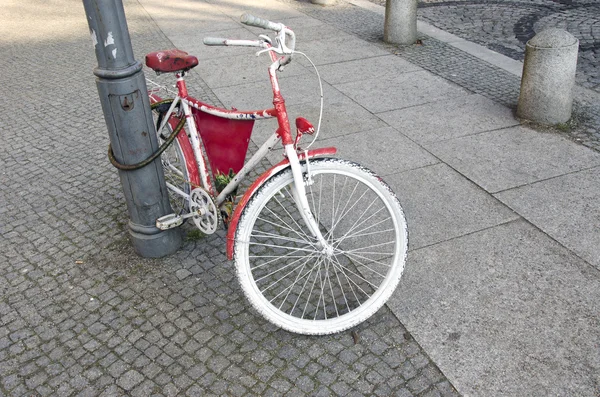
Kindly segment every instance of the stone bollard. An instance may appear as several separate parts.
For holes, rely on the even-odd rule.
[[[406,45],[410,45],[416,43],[417,33],[417,0],[386,0],[384,28],[384,41],[388,43]]]
[[[541,32],[527,42],[517,112],[518,117],[535,122],[548,125],[563,123],[567,122],[571,117],[579,41],[572,34],[560,29],[552,28]]]

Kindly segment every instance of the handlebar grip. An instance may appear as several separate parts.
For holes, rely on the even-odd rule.
[[[260,28],[272,30],[278,32],[284,28],[284,25],[280,23],[275,23],[268,20],[264,19],[246,13],[241,16],[240,20],[243,24],[251,26],[260,27]]]
[[[211,46],[222,46],[226,45],[226,40],[228,40],[224,38],[210,37],[206,37],[203,39],[203,43],[206,45]]]

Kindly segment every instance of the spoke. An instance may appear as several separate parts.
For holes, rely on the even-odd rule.
[[[300,255],[296,256],[289,254],[285,254],[287,255],[249,255],[248,258],[273,258],[277,259],[286,258],[298,258],[307,256],[305,255]]]
[[[254,281],[257,283],[268,277],[269,277],[289,267],[302,260],[304,258],[300,258],[291,262],[284,266],[278,268],[270,273],[259,278]],[[288,275],[296,269],[294,269],[288,273],[274,282],[262,291],[266,291],[268,290],[272,287],[280,282]],[[311,258],[310,254],[309,256],[305,257],[307,260]]]
[[[278,309],[281,310],[281,309],[283,305],[287,300],[293,288],[297,283],[297,282],[303,278],[299,277],[301,276],[303,270],[308,262],[308,258],[302,266],[302,267],[299,271],[297,276],[293,283],[290,284],[290,286],[286,288],[288,291],[286,295],[282,301]],[[281,293],[277,295],[281,295]],[[271,301],[272,302],[275,298]],[[283,292],[286,290],[282,291]]]
[[[391,263],[384,263],[374,259],[362,256],[359,254],[352,252],[346,252],[343,254],[347,254],[354,257],[354,259],[358,258],[359,259],[363,259],[368,261],[368,263],[375,263],[385,267],[391,267]],[[393,256],[393,253],[388,253],[388,256],[381,259],[390,258]],[[363,265],[365,265],[361,262],[358,262]],[[381,253],[379,254],[383,254],[385,253]]]
[[[293,229],[282,220],[280,219],[285,225],[279,224],[258,215],[257,219],[274,226],[282,229],[287,230],[296,234],[298,234],[298,232],[297,231]],[[273,214],[277,217],[279,216],[275,214]],[[271,211],[272,212],[271,210],[267,208],[267,210]]]
[[[348,252],[347,255],[353,257],[354,262],[355,261],[359,263],[358,264],[366,268],[367,269],[383,278],[385,278],[385,276],[374,270],[370,267],[366,265],[371,263],[375,263],[385,267],[390,268],[391,264],[379,262],[379,261],[368,258],[354,253]],[[364,263],[359,260],[360,259],[364,259],[368,261],[367,263]]]
[[[342,205],[341,200],[342,202],[342,197],[344,197],[344,192],[348,181],[348,177],[345,177],[342,189],[339,195],[340,199],[337,208],[335,206],[335,201],[332,210],[332,222],[336,220],[340,210],[340,208]],[[341,212],[343,213],[345,209],[350,201],[353,194],[353,193],[348,196],[348,197],[344,207]],[[357,183],[353,191],[354,192],[359,183]],[[333,226],[332,224],[332,231],[335,227],[334,224]]]
[[[365,190],[359,198],[355,201],[354,202],[351,207],[347,209],[337,221],[328,234],[328,236],[333,234],[335,227],[345,218],[347,214],[351,212],[351,211],[369,191],[370,190]],[[369,205],[365,210],[365,212],[373,205],[375,201],[372,201]],[[353,195],[356,188],[356,186],[352,194]],[[358,185],[358,181],[356,185],[357,187]]]
[[[290,231],[297,235],[302,239],[306,240],[307,244],[309,242],[297,231],[303,229],[294,219],[277,197],[273,196],[273,200],[284,210],[297,227],[297,229],[293,229],[289,224],[282,219],[279,215],[269,208],[265,206],[264,209],[265,209],[281,222],[284,224],[282,225],[278,224],[268,220],[262,217],[257,217],[257,221],[259,219],[274,226],[282,228]],[[290,194],[286,187],[284,188],[289,197]]]
[[[311,258],[309,257],[308,256],[301,266],[302,268],[301,268],[295,281],[290,285],[286,287],[268,302],[272,302],[271,303],[284,293],[289,290],[290,292],[293,287],[298,279],[302,279],[304,276],[300,277],[303,267],[304,268]],[[299,268],[297,266],[296,268],[289,272],[277,281],[270,285],[270,286],[263,290],[261,290],[261,293],[268,290],[269,289],[274,285],[278,283],[284,278]],[[289,291],[287,296],[286,294],[286,298],[281,302],[280,309],[281,307],[285,301],[285,300],[289,294]]]
[[[286,223],[281,217],[269,208],[265,207],[265,209],[273,214],[278,220],[282,222],[285,226],[279,225],[273,222],[267,220],[261,217],[256,218],[261,220],[263,221],[278,227],[281,227],[294,233],[299,237],[303,239],[303,236],[296,230],[291,228],[291,226]],[[275,200],[284,210],[290,217],[294,222],[298,228],[298,230],[302,230],[302,229],[298,224],[285,209],[280,202],[276,199]]]
[[[288,250],[299,251],[310,252],[314,252],[314,250],[303,248],[292,247],[279,245],[262,243],[240,240],[236,240],[236,242],[240,242],[239,243],[252,245],[269,247],[274,248],[282,248]]]
[[[337,227],[337,225],[354,207],[362,198],[366,193],[368,191],[364,190],[366,191],[356,200],[354,202],[350,208],[348,208],[348,204],[353,201],[352,199],[357,190],[358,187],[360,182],[358,181],[357,180],[352,191],[348,197],[345,205],[342,211],[342,214],[335,223],[335,227]],[[332,230],[330,234],[334,231]]]
[[[364,233],[364,231],[376,226],[382,222],[378,222],[378,223],[372,225],[353,234],[338,238],[333,240],[334,244],[335,243],[342,241],[342,239],[348,239],[352,238],[368,236],[378,234],[383,234],[393,232],[396,230],[393,228],[382,230],[371,232]],[[385,220],[390,219],[389,217]]]
[[[334,255],[332,263],[334,265],[334,269],[336,269],[340,271],[346,279],[347,282],[357,302],[361,305],[361,301],[357,295],[356,292],[352,286],[352,284],[354,284],[366,295],[368,295],[361,287],[352,280],[350,278],[345,272],[343,267],[339,262],[335,256]],[[340,282],[340,288],[344,289],[341,284]],[[348,309],[350,312],[350,309],[348,305]],[[336,262],[338,266],[336,268]],[[339,277],[338,280],[339,282]]]
[[[386,242],[378,244],[371,245],[363,247],[346,250],[337,249],[337,247],[335,247],[340,253],[360,251],[377,247],[384,246],[391,244],[395,244],[395,241],[388,241],[390,242]],[[384,254],[385,253],[377,252],[362,252],[363,254],[368,253],[380,254]]]
[[[393,254],[393,252],[389,252],[371,251],[363,251],[365,252],[360,252],[360,254],[365,255],[377,255],[387,257],[391,257]],[[350,250],[339,250],[335,253],[342,254],[353,254],[357,255],[356,252],[361,250],[362,249],[372,248],[370,247],[365,247],[365,248]]]
[[[370,215],[369,217],[363,220],[359,223],[359,222],[362,218],[373,205],[377,201],[372,201],[359,217],[357,217],[354,223],[350,228],[345,234],[344,236],[353,231],[374,216],[386,208],[387,207],[383,206]],[[391,218],[389,217],[384,220],[378,222],[377,224],[378,224]]]
[[[331,277],[329,275],[329,270],[331,266],[331,258],[327,261],[329,262],[327,266],[326,265],[326,270],[327,276],[328,274],[327,280],[329,284],[329,287],[331,294],[333,305],[335,309],[336,315],[336,317],[339,317],[339,312],[337,306],[336,298],[334,293],[333,288],[331,281]],[[342,292],[343,294],[343,289]]]
[[[304,283],[300,292],[299,292],[295,302],[292,308],[289,313],[291,316],[295,309],[306,286],[310,278],[310,274],[319,266],[319,261],[317,261],[310,271],[306,273],[306,279]],[[304,279],[304,276],[300,277]]]
[[[337,271],[335,265],[334,265],[332,260],[330,258],[330,262],[332,266],[338,282],[339,287],[340,285],[340,290],[345,301],[348,312],[351,312],[350,307],[343,287]],[[351,285],[350,286],[350,287],[357,301],[359,301]],[[336,306],[336,313],[337,311],[337,304]]]
[[[280,203],[278,198],[274,196],[273,198],[281,207],[298,228],[298,230],[303,230],[303,227],[298,224],[298,223],[284,205]],[[287,186],[286,185],[283,189],[287,192],[288,196],[293,200],[291,201],[295,204],[293,208],[297,208],[299,210],[294,199],[293,198],[293,194],[289,191]]]
[[[366,279],[361,275],[343,266],[340,262],[336,260],[336,261],[341,268],[341,270],[345,273],[346,271],[351,274],[366,282],[366,283],[370,285],[376,290],[379,288],[375,285]],[[356,282],[352,281],[353,282],[354,282],[357,287],[367,295],[368,295]]]
[[[261,231],[256,233],[251,234],[250,238],[251,237],[260,238],[270,238],[278,240],[282,240],[296,243],[307,244],[311,246],[315,245],[311,244],[305,240],[302,240],[284,236],[278,234]]]
[[[315,278],[311,287],[311,289],[309,293],[308,298],[311,296],[314,289],[315,283],[316,285],[317,276],[315,276]],[[309,299],[307,299],[307,303],[305,305],[304,309],[300,318],[304,318],[304,316],[306,312],[307,306],[308,308]],[[317,272],[319,272],[320,268],[320,264],[321,262],[319,259],[318,264]]]
[[[181,172],[179,168],[178,168],[169,161],[167,165],[170,171],[178,175],[183,180],[185,180],[183,172]]]
[[[273,262],[284,259],[285,258],[304,258],[308,256],[306,255],[291,255],[295,253],[296,252],[290,252],[290,253],[283,255],[257,255],[249,256],[249,258],[258,258],[256,259],[265,258],[274,258],[270,260],[259,265],[252,267],[251,270],[255,270],[260,268]]]
[[[296,307],[300,301],[300,296],[301,298],[302,294],[306,288],[306,285],[310,279],[310,276],[315,269],[318,269],[319,265],[321,261],[321,257],[319,259],[310,270],[311,271],[306,273],[306,279],[302,285],[302,288],[298,294],[295,301],[289,314],[292,315],[292,314],[296,308]],[[303,312],[301,317],[300,315],[300,318],[304,317],[304,313]],[[304,279],[304,276],[300,277]]]
[[[314,320],[318,319],[317,318],[319,306],[321,302],[322,299],[323,301],[323,305],[324,315],[325,319],[327,319],[326,308],[326,306],[324,298],[324,293],[323,278],[321,272],[319,272],[320,292],[319,297],[315,311],[315,313],[313,319]]]
[[[371,204],[355,222],[353,226],[341,237],[337,240],[339,240],[338,244],[345,239],[347,235],[366,222],[371,218],[376,215],[380,212],[385,209],[385,207],[381,207],[380,209],[375,212],[358,224],[357,224],[360,219],[364,214],[371,206],[374,203],[371,203]],[[391,218],[389,217],[373,225],[373,226],[386,221]],[[367,229],[363,229],[363,230],[367,230],[368,228]],[[372,227],[371,225],[369,228]]]

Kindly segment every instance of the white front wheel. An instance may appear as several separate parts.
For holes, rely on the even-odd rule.
[[[329,334],[347,329],[365,320],[377,311],[389,298],[399,282],[404,266],[407,249],[407,229],[402,209],[392,190],[376,175],[357,164],[337,159],[316,159],[309,162],[313,182],[306,188],[309,205],[326,242],[325,246],[310,234],[293,199],[293,177],[289,168],[271,177],[252,196],[242,214],[236,232],[234,258],[241,287],[254,307],[271,322],[289,331],[305,334]],[[306,174],[306,167],[303,163],[302,170]]]

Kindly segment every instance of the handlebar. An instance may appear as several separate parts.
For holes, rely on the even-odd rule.
[[[204,44],[210,46],[240,46],[255,47],[266,48],[267,47],[264,41],[256,40],[239,40],[223,38],[211,37],[206,37],[202,40]]]
[[[276,32],[279,32],[286,27],[281,23],[277,23],[251,15],[245,12],[240,19],[241,23],[251,26],[259,27],[265,29],[272,30]]]
[[[240,19],[241,23],[251,26],[272,30],[278,33],[277,38],[278,46],[276,47],[278,53],[287,55],[280,61],[280,67],[290,63],[292,55],[295,49],[295,36],[294,32],[283,24],[274,22],[251,15],[245,12]],[[286,37],[288,38],[287,43],[286,42]]]
[[[204,44],[210,46],[222,46],[227,45],[227,39],[223,38],[211,37],[206,37],[202,40]]]
[[[203,39],[203,44],[211,46],[239,46],[260,47],[265,49],[257,53],[257,55],[265,51],[272,51],[277,54],[284,55],[278,62],[279,68],[286,65],[291,62],[291,58],[295,48],[295,36],[294,32],[283,24],[274,22],[245,13],[241,17],[241,23],[250,26],[258,27],[271,30],[277,32],[276,43],[273,44],[269,39],[265,40],[235,40],[223,38],[207,37]]]

